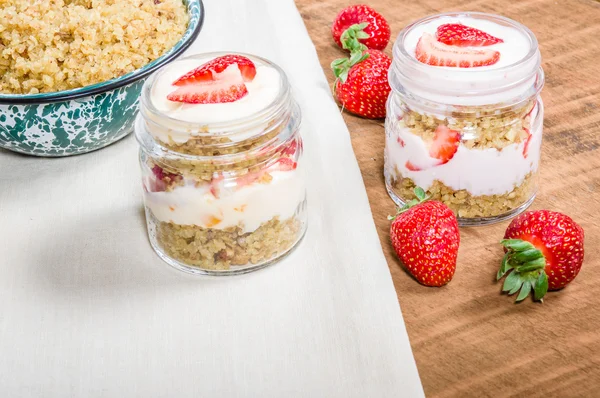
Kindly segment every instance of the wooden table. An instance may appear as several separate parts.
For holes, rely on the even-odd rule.
[[[558,210],[568,214],[582,225],[586,233],[584,265],[577,279],[563,291],[548,294],[542,305],[528,299],[519,305],[513,304],[515,298],[500,294],[501,285],[494,281],[502,254],[499,242],[508,223],[486,227],[461,229],[461,243],[456,274],[452,282],[444,288],[427,288],[419,285],[403,271],[389,244],[387,215],[393,213],[394,207],[385,190],[382,172],[383,166],[384,132],[383,121],[370,121],[344,113],[369,197],[374,218],[394,282],[425,391],[428,397],[600,397],[600,63],[600,3],[590,0],[542,0],[504,1],[425,0],[418,2],[403,0],[369,0],[369,4],[385,16],[392,27],[392,41],[406,24],[426,15],[445,11],[468,10],[502,14],[526,25],[535,33],[540,43],[546,80],[543,96],[546,112],[541,172],[542,186],[533,208]],[[295,0],[316,47],[324,70],[330,82],[334,80],[328,64],[344,54],[331,40],[331,22],[339,10],[351,3],[347,0]],[[386,51],[391,55],[391,42]]]

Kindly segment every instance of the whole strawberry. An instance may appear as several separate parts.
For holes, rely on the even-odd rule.
[[[569,217],[561,213],[545,210],[524,213],[514,219],[510,224],[507,229],[502,243],[506,251],[501,267],[497,275],[498,280],[508,273],[503,286],[503,291],[511,295],[519,291],[516,301],[524,300],[533,290],[535,300],[543,301],[544,296],[548,290],[557,290],[561,289],[571,282],[577,275],[581,268],[584,256],[584,230]]]
[[[370,119],[383,118],[386,114],[386,101],[391,90],[388,81],[388,70],[391,64],[391,58],[379,50],[367,50],[363,52],[353,52],[349,58],[342,58],[334,61],[331,65],[337,79],[335,83],[335,93],[338,100],[343,107],[350,112]]]
[[[384,17],[378,13],[372,8],[366,5],[352,5],[341,10],[334,20],[332,27],[332,35],[337,45],[344,49],[352,51],[370,49],[383,50],[388,44],[390,37],[390,28]],[[366,47],[358,48],[361,44]]]
[[[416,199],[406,204],[393,219],[390,231],[392,245],[396,253],[410,274],[422,284],[428,286],[443,286],[451,280],[455,272],[460,238],[457,220],[453,212],[443,203],[436,201],[427,201],[423,189],[415,188]]]

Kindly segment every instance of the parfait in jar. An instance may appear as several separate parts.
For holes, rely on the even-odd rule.
[[[534,199],[538,187],[537,178],[542,140],[543,106],[540,94],[544,79],[536,37],[525,26],[504,17],[480,13],[450,13],[427,17],[408,26],[400,34],[394,46],[394,59],[388,75],[392,91],[388,99],[386,123],[385,180],[390,197],[399,205],[414,198],[414,188],[419,185],[431,198],[442,201],[455,212],[461,225],[481,225],[509,218],[525,210]]]
[[[212,53],[185,58],[169,65],[147,81],[142,92],[141,109],[136,125],[136,136],[139,142],[147,223],[151,243],[155,250],[167,263],[187,272],[218,275],[248,272],[265,266],[287,254],[301,239],[306,229],[306,198],[302,158],[303,146],[299,131],[300,111],[292,96],[285,73],[273,63],[252,55]]]

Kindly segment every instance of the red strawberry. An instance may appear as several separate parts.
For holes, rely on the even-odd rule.
[[[179,181],[182,177],[181,175],[170,173],[165,171],[164,169],[157,165],[152,166],[152,172],[156,178],[154,180],[150,179],[150,192],[160,192],[165,191],[169,183]]]
[[[398,136],[397,141],[400,145],[401,147],[405,147],[405,143],[403,139],[400,136],[399,138]]]
[[[500,59],[500,52],[486,49],[473,49],[450,46],[436,41],[432,35],[425,33],[419,40],[415,51],[415,55],[418,61],[429,65],[438,66],[459,67],[463,68],[487,66],[495,64]]]
[[[388,44],[390,37],[390,28],[384,17],[378,13],[372,8],[366,5],[354,5],[345,8],[338,14],[334,20],[332,27],[332,32],[333,38],[339,47],[353,51],[362,51],[366,49],[370,49],[383,50]]]
[[[440,160],[441,164],[445,164],[454,156],[457,151],[460,139],[460,133],[457,131],[449,129],[446,125],[438,125],[435,131],[435,137],[429,149],[430,156]]]
[[[405,166],[408,170],[413,171],[421,171],[422,169],[417,166],[415,166],[412,162],[408,161],[405,164]]]
[[[418,188],[414,190],[418,198],[406,204],[399,212],[393,220],[390,231],[390,237],[394,250],[409,272],[420,283],[427,286],[441,286],[447,284],[452,278],[455,271],[460,238],[457,220],[453,212],[443,203],[436,201],[425,201],[425,194],[422,189]]]
[[[392,61],[387,55],[377,50],[367,50],[363,53],[357,52],[352,54],[349,59],[342,58],[335,61],[331,65],[337,78],[335,85],[335,93],[342,106],[350,112],[368,118],[383,118],[386,114],[386,103],[390,90],[387,75]]]
[[[215,174],[211,180],[210,185],[210,191],[212,195],[216,198],[219,198],[220,194],[220,185],[224,180],[224,176],[221,174]]]
[[[517,217],[509,224],[502,243],[506,251],[501,268],[496,276],[498,280],[510,272],[504,282],[502,290],[511,295],[519,291],[516,301],[520,301],[526,298],[533,289],[535,300],[542,300],[547,290],[557,290],[563,288],[575,278],[580,270],[584,259],[584,230],[569,217],[561,213],[545,210],[525,212]]]
[[[502,39],[490,35],[478,29],[463,25],[464,24],[444,24],[437,27],[436,38],[439,42],[449,45],[462,47],[473,46],[487,46],[499,43],[503,43]]]
[[[525,140],[523,150],[523,155],[526,159],[528,155],[528,149],[532,136],[532,135],[529,130],[530,129],[524,128],[524,130],[527,134],[527,138]]]
[[[277,162],[278,169],[281,171],[289,171],[293,170],[297,168],[297,164],[292,158],[282,157]]]
[[[218,76],[217,75],[225,71],[230,66],[236,64],[242,77],[244,82],[252,81],[256,74],[256,68],[253,62],[246,57],[232,54],[218,57],[183,75],[172,84],[176,86],[183,86],[191,84],[195,84],[205,82],[209,82],[217,80]]]
[[[298,143],[297,140],[293,140],[283,149],[282,154],[285,155],[293,156],[296,152],[298,147]]]
[[[167,99],[171,101],[178,102],[196,104],[224,103],[237,101],[243,97],[248,93],[246,86],[241,80],[239,81],[218,80],[214,82],[199,84],[192,84],[180,87],[173,92],[167,95]]]

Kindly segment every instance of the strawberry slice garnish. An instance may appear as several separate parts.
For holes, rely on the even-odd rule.
[[[444,125],[438,125],[435,131],[435,136],[433,141],[429,148],[429,155],[434,158],[438,159],[441,161],[440,165],[446,163],[453,158],[458,149],[460,138],[460,134],[458,131],[450,129]]]
[[[502,39],[493,36],[478,29],[461,24],[446,24],[440,25],[437,29],[436,36],[436,40],[447,45],[463,47],[472,46],[487,46],[499,43],[503,43]]]
[[[178,88],[167,96],[168,100],[176,102],[195,104],[225,103],[237,101],[246,95],[248,91],[245,82],[252,81],[257,73],[254,63],[248,58],[238,55],[228,55],[216,58],[182,76],[172,84]]]
[[[249,58],[239,55],[225,55],[214,59],[187,73],[175,81],[173,85],[178,86],[182,86],[218,80],[218,74],[223,72],[232,65],[237,65],[244,82],[248,82],[253,80],[256,74],[256,68],[254,64]]]
[[[486,49],[472,49],[446,45],[446,44],[436,41],[432,34],[424,33],[417,43],[415,54],[417,60],[428,65],[466,68],[475,67],[488,66],[497,63],[500,58],[500,52]]]
[[[237,101],[246,95],[248,91],[244,83],[238,82],[217,81],[217,82],[203,84],[191,85],[180,87],[176,90],[168,95],[167,99],[171,101],[184,103],[195,104],[227,103]]]

